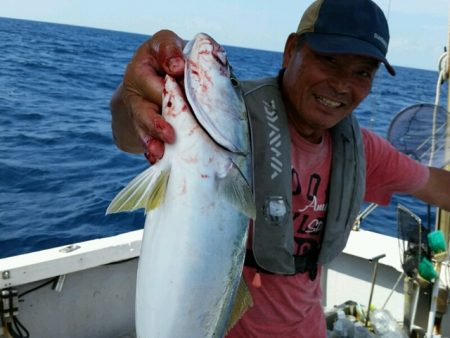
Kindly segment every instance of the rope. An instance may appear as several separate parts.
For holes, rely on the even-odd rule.
[[[381,309],[383,310],[385,308],[389,301],[396,289],[400,281],[401,281],[405,274],[404,271],[402,271],[399,276],[397,280],[392,288],[390,293],[387,298]]]
[[[436,88],[436,94],[433,112],[432,127],[431,147],[430,151],[429,164],[431,167],[436,149],[436,143],[437,113],[440,101],[441,93],[441,86],[448,78],[448,50],[441,55],[439,62],[439,73]]]

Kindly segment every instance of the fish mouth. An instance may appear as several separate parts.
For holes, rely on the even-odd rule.
[[[344,106],[345,105],[343,102],[328,98],[317,94],[313,94],[315,99],[322,105],[328,108],[340,108]]]

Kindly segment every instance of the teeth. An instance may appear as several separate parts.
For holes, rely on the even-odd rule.
[[[326,106],[333,108],[336,108],[342,105],[342,103],[340,102],[334,101],[324,97],[320,96],[316,96],[316,97],[320,102]]]

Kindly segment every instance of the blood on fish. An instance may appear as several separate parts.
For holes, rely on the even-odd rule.
[[[228,77],[229,75],[228,69],[227,69],[223,67],[221,67],[220,70],[220,75]]]
[[[211,84],[213,84],[213,79],[209,73],[207,72],[206,71],[203,75],[204,78],[208,80],[207,81]]]
[[[183,160],[188,163],[192,164],[197,163],[199,162],[199,158],[198,157],[193,155],[193,156],[188,157],[184,157]]]
[[[188,135],[190,136],[196,132],[196,129],[197,131],[200,127],[199,125],[195,125],[194,127],[189,130]]]

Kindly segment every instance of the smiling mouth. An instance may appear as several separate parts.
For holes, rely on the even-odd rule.
[[[330,108],[339,108],[345,105],[344,104],[344,103],[332,100],[328,98],[322,96],[316,95],[313,96],[316,98],[317,102],[318,101],[323,105]]]

